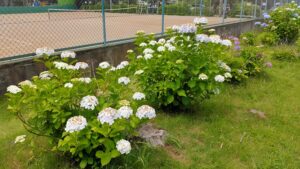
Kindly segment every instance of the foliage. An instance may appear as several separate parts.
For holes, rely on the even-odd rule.
[[[56,145],[53,150],[57,150],[65,152],[73,157],[79,163],[81,168],[89,167],[98,168],[108,164],[113,158],[117,158],[122,154],[127,154],[131,150],[130,143],[126,140],[120,143],[120,140],[129,139],[135,135],[135,129],[148,120],[155,117],[155,110],[147,105],[141,106],[144,102],[143,98],[138,100],[133,97],[135,91],[134,83],[130,82],[124,83],[119,81],[122,70],[127,66],[128,62],[122,62],[112,75],[103,74],[103,69],[108,69],[112,67],[107,63],[101,64],[98,73],[98,77],[90,78],[83,77],[89,73],[88,64],[83,62],[77,62],[74,58],[75,54],[71,52],[64,52],[61,57],[55,56],[49,56],[43,52],[43,57],[37,61],[44,63],[48,70],[47,72],[43,72],[38,76],[33,77],[32,82],[27,80],[19,84],[19,87],[12,85],[8,87],[8,108],[11,112],[16,114],[23,123],[27,130],[38,135],[49,136]]]
[[[297,51],[293,48],[288,46],[282,46],[284,47],[280,47],[280,48],[275,50],[272,54],[272,58],[280,61],[294,61],[298,59],[299,59],[299,55]]]
[[[293,2],[280,7],[278,7],[273,11],[272,11],[270,15],[271,17],[269,20],[267,30],[271,32],[274,32],[279,38],[281,42],[286,43],[292,43],[296,41],[294,40],[297,40],[299,33],[300,20],[299,13],[300,15],[300,10],[295,2]]]
[[[242,44],[245,45],[254,46],[256,43],[256,36],[257,36],[255,32],[246,32],[242,34],[240,35],[242,36],[240,36]]]
[[[271,46],[278,44],[279,39],[278,38],[276,34],[272,32],[263,32],[261,33],[257,36],[258,41],[261,43],[261,44]]]
[[[58,5],[62,6],[63,5],[74,5],[75,4],[75,0],[58,0]]]
[[[244,61],[244,66],[243,70],[245,70],[248,72],[245,74],[249,76],[254,75],[260,72],[261,72],[264,65],[264,58],[262,52],[256,47],[249,46],[251,47],[246,47],[241,50],[240,53],[240,57],[242,57],[243,58],[245,62]]]
[[[211,95],[218,92],[220,86],[225,79],[225,74],[228,75],[227,80],[230,80],[230,67],[220,60],[221,56],[224,55],[228,47],[224,45],[222,45],[223,41],[231,44],[230,40],[222,40],[217,34],[210,37],[214,42],[201,43],[197,41],[197,35],[192,30],[197,31],[192,27],[187,26],[185,29],[183,25],[182,30],[191,29],[192,33],[180,33],[175,30],[168,30],[169,37],[166,39],[155,40],[153,35],[148,36],[143,33],[139,33],[135,43],[137,46],[137,54],[131,53],[127,56],[130,60],[130,70],[135,71],[142,70],[143,74],[137,75],[138,82],[147,96],[149,101],[152,103],[162,107],[170,107],[189,108],[196,96],[204,99]],[[202,29],[200,25],[197,30],[202,31]],[[202,34],[203,37],[210,38],[206,35]]]

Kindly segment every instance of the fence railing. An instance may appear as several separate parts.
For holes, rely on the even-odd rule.
[[[61,6],[46,6],[0,7],[0,60],[23,57],[32,56],[36,48],[43,47],[49,47],[60,51],[68,49],[78,49],[83,47],[107,45],[114,43],[121,43],[133,38],[138,30],[143,30],[147,33],[163,34],[167,27],[188,23],[192,23],[194,17],[207,17],[210,24],[223,24],[229,22],[237,22],[261,17],[263,13],[289,1],[267,0],[186,0],[161,0],[157,1],[151,0],[128,0],[124,1],[120,0],[80,0],[81,4]]]

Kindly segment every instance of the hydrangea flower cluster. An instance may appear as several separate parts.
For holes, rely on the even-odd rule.
[[[117,110],[110,107],[106,108],[100,112],[99,113],[97,119],[102,123],[100,124],[109,123],[107,124],[112,125],[114,123],[114,119],[115,121],[118,117]]]
[[[63,51],[61,54],[61,58],[75,58],[76,57],[76,53],[72,51]]]
[[[98,104],[98,99],[94,96],[88,96],[90,95],[86,96],[82,98],[80,103],[80,107],[90,110],[94,110],[95,108]]]
[[[141,100],[145,99],[145,94],[140,92],[135,92],[133,96],[133,99],[136,100]]]
[[[48,55],[49,56],[55,53],[54,49],[49,48],[45,47],[44,48],[40,48],[36,49],[36,54],[37,56]]]
[[[122,84],[126,85],[130,83],[130,79],[127,77],[120,77],[118,80],[119,85],[120,84]]]
[[[176,32],[184,34],[187,33],[195,33],[197,29],[198,28],[194,25],[189,24],[185,24],[180,26],[174,25],[172,28],[172,30]]]
[[[197,24],[204,25],[208,23],[208,19],[204,17],[200,17],[202,18],[194,18],[194,22],[193,20],[194,24],[199,25]]]
[[[22,91],[22,89],[15,85],[11,85],[7,87],[7,92],[14,94],[16,94]]]
[[[99,65],[100,68],[102,69],[106,69],[110,67],[110,64],[108,62],[104,61],[103,63],[102,61]]]
[[[140,119],[147,119],[145,118],[151,119],[156,117],[156,114],[155,109],[147,105],[144,105],[142,106],[137,109],[136,116]]]
[[[83,129],[87,126],[87,121],[85,117],[81,116],[75,116],[70,118],[69,118],[66,124],[65,131],[68,132],[73,133],[71,132],[79,131]]]
[[[117,150],[122,154],[129,154],[131,150],[131,145],[129,141],[122,139],[118,141],[116,145]]]
[[[45,72],[41,72],[39,76],[40,79],[44,80],[48,80],[52,78],[53,76],[53,74],[52,73],[48,71],[43,71]]]

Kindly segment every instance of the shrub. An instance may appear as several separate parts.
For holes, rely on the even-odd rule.
[[[240,55],[240,57],[244,59],[244,65],[242,70],[245,71],[246,71],[246,75],[249,76],[254,75],[262,71],[262,69],[264,65],[264,59],[263,55],[259,50],[258,48],[249,46],[251,47],[245,47],[241,50]]]
[[[272,32],[263,32],[261,33],[257,36],[258,41],[261,43],[261,44],[271,46],[278,44],[279,39],[278,38],[276,34]]]
[[[255,32],[247,32],[242,34],[240,35],[242,36],[240,36],[242,44],[252,46],[254,46],[256,42],[256,36],[257,36]]]
[[[269,22],[268,30],[275,33],[279,38],[281,42],[288,43],[292,43],[298,38],[299,32],[300,20],[299,16],[300,12],[300,9],[298,8],[296,3],[293,2],[288,4],[281,7],[276,8],[275,10],[271,12]],[[269,19],[269,15],[264,15],[268,17]]]
[[[134,84],[134,80],[127,77],[122,77],[122,71],[128,67],[128,61],[121,62],[115,70],[106,62],[101,63],[97,72],[98,76],[93,78],[85,77],[85,75],[90,73],[88,64],[83,62],[77,62],[74,58],[76,53],[70,52],[63,52],[60,58],[56,56],[47,56],[54,51],[46,49],[38,49],[37,54],[45,56],[37,61],[44,63],[48,70],[35,77],[30,82],[29,80],[22,82],[17,86],[12,85],[7,88],[8,92],[9,104],[8,108],[11,112],[15,113],[24,124],[27,130],[36,134],[50,137],[56,145],[54,149],[71,155],[79,163],[81,168],[89,167],[96,168],[106,165],[114,158],[116,158],[122,154],[128,154],[131,148],[130,143],[126,140],[131,140],[131,137],[135,135],[135,129],[141,124],[155,117],[155,110],[149,106],[143,105],[145,96],[141,92],[135,93],[137,89]],[[112,71],[109,75],[104,73],[107,69]]]
[[[136,40],[137,50],[137,54],[131,52],[128,56],[131,64],[129,65],[131,71],[137,71],[138,82],[148,97],[147,100],[151,101],[151,103],[164,107],[170,107],[189,108],[189,107],[196,97],[200,96],[200,98],[204,99],[216,92],[224,80],[230,80],[231,76],[230,72],[231,70],[227,64],[220,60],[221,56],[225,54],[226,50],[231,46],[231,41],[227,40],[223,40],[217,35],[208,36],[203,34],[195,34],[196,30],[200,31],[202,30],[201,26],[197,27],[190,25],[184,25],[179,27],[173,27],[174,29],[168,31],[169,37],[166,39],[160,39],[156,41],[153,35],[147,36],[143,33],[139,32]],[[208,21],[204,19],[199,19],[195,22],[201,23],[205,23]]]
[[[274,51],[272,54],[272,58],[277,60],[284,61],[294,61],[298,59],[299,59],[299,55],[298,53],[295,49],[291,47],[286,46],[284,47],[283,47]]]

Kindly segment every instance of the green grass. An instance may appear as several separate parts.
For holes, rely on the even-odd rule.
[[[136,164],[127,163],[123,168],[138,168],[159,169],[199,169],[204,168],[213,169],[250,169],[254,168],[263,169],[300,169],[300,124],[300,62],[290,63],[273,61],[273,67],[260,75],[249,79],[245,82],[239,85],[227,85],[221,94],[213,97],[203,103],[194,106],[194,112],[172,114],[160,113],[154,123],[169,132],[168,146],[158,149],[139,150],[132,155],[142,155],[142,157],[135,156],[131,156],[126,160]],[[17,145],[13,143],[15,137],[24,133],[28,135],[17,118],[6,111],[6,100],[1,98],[0,113],[0,169],[64,169],[77,168],[71,162],[59,155],[48,151],[50,147],[44,138],[40,138],[36,141],[37,147],[33,149],[28,139],[24,144]],[[265,112],[266,119],[261,119],[255,115],[249,113],[249,109],[256,109]]]

